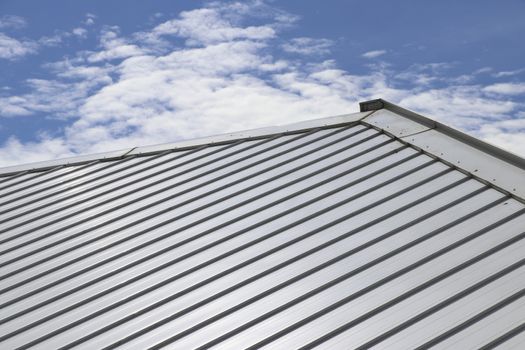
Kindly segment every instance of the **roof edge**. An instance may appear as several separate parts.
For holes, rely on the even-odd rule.
[[[130,148],[122,150],[79,156],[11,166],[0,168],[0,177],[13,175],[23,172],[35,172],[44,171],[62,166],[80,165],[96,161],[106,161],[122,159],[126,157],[154,154],[171,150],[180,150],[208,144],[226,144],[234,141],[267,137],[279,134],[286,134],[302,132],[319,127],[334,127],[354,122],[367,122],[367,118],[374,117],[376,111],[385,110],[391,112],[420,126],[412,127],[413,132],[418,133],[433,130],[500,160],[521,170],[525,170],[525,159],[515,154],[483,141],[441,123],[382,99],[360,102],[360,112],[304,121],[287,125],[267,127],[180,141],[172,143]],[[393,135],[400,138],[406,138],[407,134]]]
[[[306,131],[318,127],[334,127],[353,122],[357,122],[373,113],[373,111],[368,112],[359,112],[334,116],[318,119],[308,120],[280,126],[273,126],[253,129],[198,138],[163,144],[137,147],[114,151],[70,157],[5,167],[0,167],[0,177],[13,175],[24,171],[31,172],[45,171],[60,166],[65,166],[80,165],[95,161],[105,161],[116,160],[131,156],[154,154],[170,150],[177,150],[186,149],[207,144],[222,144],[245,139],[251,139],[262,138],[285,133],[297,133]]]
[[[361,112],[373,112],[378,110],[385,109],[395,113],[431,129],[434,129],[439,132],[471,146],[515,166],[525,171],[525,159],[518,155],[481,140],[467,134],[463,132],[429,118],[412,111],[399,106],[383,99],[373,99],[375,100],[364,101],[359,103]]]

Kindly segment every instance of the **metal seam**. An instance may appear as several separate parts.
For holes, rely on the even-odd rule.
[[[56,184],[34,191],[23,198],[26,198],[39,193],[47,191],[59,185],[62,185],[69,182],[78,180],[84,177],[93,175],[101,171],[104,171],[138,157],[126,157],[125,159],[117,160],[99,168],[86,173],[63,181],[58,184]],[[121,171],[129,169],[135,166],[141,165],[164,155],[159,155],[150,159],[146,159],[140,162],[123,167],[103,174],[97,177],[88,180],[80,184],[74,185],[68,188],[73,189],[91,183],[112,175]],[[31,203],[35,203],[60,194],[60,192],[53,192],[31,200]],[[5,214],[25,206],[29,203],[21,203],[11,207],[1,210],[0,214]],[[2,203],[2,205],[13,203],[19,200],[15,198],[7,202]],[[75,196],[83,193],[83,191],[75,193]],[[49,180],[57,179],[62,176],[58,176]],[[69,197],[61,198],[61,200],[70,198]],[[97,185],[102,187],[103,185]]]
[[[471,241],[476,238],[509,221],[525,213],[525,208],[509,216],[478,231],[420,260],[417,263],[398,271],[394,276],[400,275],[412,270],[462,245]],[[454,267],[406,292],[387,303],[382,305],[382,307],[389,307],[396,303],[401,301],[408,297],[417,293],[421,290],[425,289],[434,284],[468,266],[471,266],[470,261],[477,261],[478,256],[484,256],[485,252],[473,258],[472,258],[461,264]],[[339,327],[299,349],[310,349],[318,345],[340,333],[352,327],[356,324],[369,317],[370,313],[368,313],[355,320],[351,321],[344,325]],[[324,314],[335,309],[355,298],[359,295],[355,293],[350,296],[343,299],[322,310],[318,314]],[[389,276],[389,280],[393,277]],[[401,274],[399,271],[403,271]],[[384,284],[385,282],[380,283]]]
[[[482,346],[479,350],[488,350],[493,349],[511,339],[521,333],[525,331],[525,322],[516,327],[486,344]]]
[[[131,266],[135,264],[141,263],[155,256],[166,253],[168,251],[174,249],[183,245],[194,239],[191,237],[183,241],[173,245],[165,248],[161,251],[155,253],[143,258],[139,259],[139,260],[125,266],[127,267]],[[244,214],[241,216],[232,220],[229,222],[223,223],[218,226],[209,229],[198,235],[203,236],[211,232],[212,232],[220,227],[230,225],[233,221],[237,221],[246,218],[266,208],[263,207]],[[152,241],[149,241],[144,243],[137,247],[132,248],[127,251],[123,252],[117,256],[111,257],[110,259],[121,257],[130,253],[138,249],[141,249],[148,245]],[[363,177],[343,186],[344,189],[352,185],[365,180],[369,176],[363,176]],[[164,236],[170,235],[176,232],[183,231],[185,228],[190,227],[196,224],[196,222],[193,222],[184,227],[177,230],[169,233]],[[89,269],[95,268],[109,262],[107,259],[98,263],[93,266],[89,267]],[[300,192],[303,193],[312,189],[317,185],[313,185],[308,187],[304,190]],[[283,201],[294,197],[290,195],[278,200],[277,202]],[[348,170],[348,174],[349,173],[358,169],[362,167],[360,165]],[[78,273],[62,278],[66,280],[69,278],[76,277]],[[275,205],[276,202],[271,202],[264,207],[269,207]],[[411,172],[415,172],[423,167],[421,166],[411,170]],[[332,181],[340,176],[334,176],[328,179],[328,180]],[[8,287],[1,291],[4,293],[12,288]],[[325,197],[336,192],[335,190],[330,193],[323,196]],[[206,221],[210,219],[209,217],[201,219],[202,221]],[[85,269],[78,271],[83,273],[88,271]],[[434,161],[431,161],[423,165],[427,166]],[[308,175],[303,176],[303,180],[309,177]],[[308,202],[314,202],[320,198],[315,199]],[[243,204],[248,202],[252,199],[247,199]],[[159,237],[154,240],[157,241],[163,237]],[[380,156],[375,160],[378,160],[384,156]],[[328,170],[330,167],[327,166],[324,170]],[[283,189],[288,184],[282,185]],[[9,304],[3,304],[1,307],[8,305]],[[298,208],[306,205],[305,203]],[[355,158],[351,156],[347,158]],[[147,273],[151,273],[154,271],[150,271]],[[0,323],[4,323],[3,319]],[[410,156],[406,158],[413,158]],[[228,208],[224,210],[225,212]]]
[[[339,219],[334,220],[320,227],[268,251],[260,255],[238,265],[243,265],[241,266],[237,266],[225,271],[216,276],[221,276],[237,269],[241,267],[246,266],[264,257],[284,248],[307,238],[317,233],[321,232],[327,228],[346,220],[382,203],[387,200],[394,198],[402,194],[410,188],[416,188],[449,172],[447,168],[447,170],[429,177],[415,184],[373,203],[366,207],[354,211]],[[246,248],[262,241],[289,228],[290,224],[271,233],[231,250],[227,253],[223,254],[225,257],[233,254],[232,253],[246,249]],[[338,202],[331,206],[311,215],[307,218],[298,220],[292,225],[296,226],[297,224],[305,222],[322,212],[327,212],[341,205],[345,202],[351,201],[353,196],[348,199]],[[220,256],[209,261],[211,263],[223,258]],[[162,303],[169,301],[173,298],[173,296],[162,301]],[[157,302],[154,306],[155,308],[163,304]],[[422,201],[432,197],[431,195],[427,195]],[[406,206],[403,209],[416,204],[411,203]],[[459,183],[464,181],[469,179],[463,179],[456,182]],[[365,195],[368,191],[363,191],[360,195]],[[389,215],[395,215],[396,211],[389,213]],[[133,316],[137,315],[139,312],[135,312]],[[196,267],[189,270],[197,270]],[[164,284],[170,280],[165,280]],[[397,210],[402,211],[402,208]]]
[[[525,258],[524,258],[496,272],[485,278],[438,303],[428,308],[422,312],[414,316],[375,338],[360,346],[355,350],[360,350],[367,349],[385,340],[403,330],[459,300],[497,280],[503,277],[507,274],[525,265]],[[483,253],[480,255],[488,256],[492,254],[491,251],[497,252],[525,238],[525,232],[512,237]]]
[[[333,209],[338,206],[335,204],[333,205],[305,218],[298,220],[292,224],[289,224],[279,229],[241,246],[234,249],[223,255],[228,256],[235,252],[240,251],[246,248],[262,241],[300,223],[305,222],[315,216]],[[408,188],[416,188],[418,187],[451,171],[453,169],[447,169],[439,173],[429,177],[421,181],[395,193],[387,197],[394,198],[399,195],[403,194]],[[42,341],[49,337],[62,332],[66,329],[73,326],[78,323],[84,322],[87,316],[82,319],[74,322],[67,326],[65,326],[60,329],[40,338],[38,342]],[[195,271],[199,269],[223,258],[221,255],[198,265],[188,270],[185,274]],[[382,203],[387,199],[383,198],[372,205],[367,206],[367,208],[358,210],[358,212],[362,212]],[[336,220],[329,225],[333,225],[339,222],[346,220],[351,214],[345,216],[345,218]],[[232,238],[233,235],[231,235],[219,240],[220,241],[225,241]],[[172,279],[162,281],[159,285],[168,283]],[[197,251],[203,251],[207,246],[197,249]],[[252,228],[247,228],[240,231],[240,232],[250,230]],[[324,230],[328,223],[318,230]],[[274,221],[273,217],[264,221]],[[344,201],[342,201],[337,205],[342,205]],[[91,315],[95,315],[99,313],[94,313]],[[115,307],[114,303],[111,308]],[[122,301],[117,304],[123,303]],[[358,215],[354,213],[353,215]]]
[[[223,209],[212,215],[193,222],[179,229],[157,237],[153,240],[144,243],[110,258],[115,259],[128,254],[136,250],[141,249],[148,245],[159,241],[177,232],[180,232],[187,228],[205,221],[248,203],[253,200],[256,200],[295,183],[306,179],[310,176],[329,170],[333,166],[338,166],[337,162],[319,170],[289,182],[276,188],[263,193],[227,208]],[[237,192],[221,198],[215,201],[176,216],[160,223],[145,230],[140,231],[128,236],[125,238],[100,248],[88,255],[99,253],[104,250],[108,249],[130,239],[135,238],[142,234],[176,220],[204,209],[212,205],[218,204],[227,198],[232,197],[245,191],[247,189],[242,189]],[[306,189],[266,205],[265,207],[269,207],[303,193],[312,189],[317,185],[321,185],[325,183],[324,182],[310,186]],[[27,281],[22,281],[12,286],[0,290],[0,295],[12,289],[20,286],[30,281],[41,277],[48,273],[42,273],[32,277]],[[337,178],[348,174],[361,168],[363,165],[359,165],[328,179],[327,183]],[[405,145],[400,148],[375,158],[374,161],[377,161],[405,147]],[[249,213],[251,215],[263,209],[263,207],[237,218],[236,221],[246,217]],[[63,265],[63,267],[68,266],[70,263],[77,262],[83,257],[81,256]],[[355,159],[355,154],[342,160],[341,164],[350,160]],[[268,179],[262,182],[268,182],[283,175],[279,174],[273,178]],[[107,259],[96,264],[97,265],[108,262]],[[292,170],[303,168],[303,165]],[[227,224],[230,224],[234,221],[230,220]],[[52,272],[59,269],[57,266]],[[108,234],[113,233],[111,230]],[[44,261],[40,260],[39,264]],[[188,204],[184,202],[180,204]],[[257,184],[252,187],[257,187]]]
[[[525,295],[525,287],[502,300],[465,321],[451,329],[427,342],[421,346],[415,349],[420,350],[427,349],[432,346],[433,346],[458,333],[473,324],[479,321],[493,313],[519,299]],[[524,258],[502,271],[508,270],[510,271],[525,265],[525,258]],[[520,236],[525,235],[523,232]]]
[[[0,255],[13,251],[27,244],[30,244],[45,238],[49,237],[66,229],[77,226],[94,218],[92,216],[47,233],[23,243],[0,252]],[[117,221],[130,215],[166,201],[172,199],[181,194],[181,192],[177,193],[132,211],[106,221],[94,227],[90,227],[89,231],[106,225],[113,222]],[[190,178],[180,181],[165,188],[155,191],[159,193],[164,191],[168,188],[173,188],[178,186],[178,185],[192,181],[196,178],[204,176],[208,173],[216,171],[231,164],[228,164],[212,169],[204,173],[198,174]],[[97,216],[104,215],[122,207],[124,207],[131,203],[134,203],[149,197],[156,192],[152,192],[146,194],[139,198],[105,210],[104,212],[96,214]],[[38,229],[49,225],[50,223],[41,224],[42,227],[37,227],[25,232],[19,233],[18,236],[22,235],[29,234]],[[208,181],[211,183],[226,177],[237,171],[233,171]],[[76,233],[65,238],[62,240],[69,240],[81,235],[87,231],[85,230]],[[85,207],[79,212],[70,215],[76,215],[82,212],[98,207],[101,203],[97,203],[86,209]],[[33,253],[36,251],[41,251],[55,245],[57,242],[53,242],[45,246],[31,252]],[[7,262],[0,263],[0,267],[11,263],[22,257],[20,256]],[[175,177],[181,174],[175,174],[157,181],[158,183],[163,182],[172,177]],[[184,193],[189,192],[194,189],[198,188],[203,185],[201,184],[188,189]],[[112,201],[118,197],[112,197],[107,201]],[[280,144],[284,144],[294,140],[288,140]],[[146,188],[152,184],[148,184],[143,187]],[[144,221],[141,218],[138,222]],[[134,192],[130,192],[125,194],[126,195]],[[155,217],[158,213],[154,213]],[[10,238],[9,241],[15,238]],[[1,280],[4,277],[0,277]]]
[[[221,318],[226,316],[269,295],[306,277],[348,257],[366,249],[384,240],[391,237],[405,229],[425,220],[455,205],[473,197],[487,189],[482,188],[446,204],[426,214],[411,221],[376,238],[335,257],[271,288],[229,309],[222,312],[218,315],[212,317],[214,322]],[[347,232],[277,265],[273,267],[247,279],[196,304],[186,308],[162,320],[128,336],[109,346],[104,349],[110,349],[123,344],[133,338],[145,333],[151,329],[156,328],[157,323],[164,324],[200,307],[210,302],[252,282],[315,253],[343,240],[365,229],[367,227],[359,227],[357,229]],[[216,345],[234,334],[240,331],[239,327],[203,345],[202,349]],[[249,322],[252,325],[262,320],[253,320]],[[242,330],[249,328],[246,324],[242,326]],[[205,323],[209,323],[208,319]]]
[[[132,184],[145,180],[148,177],[145,177],[134,180],[136,182],[129,182],[107,190],[71,204],[65,207],[60,207],[52,211],[51,213],[47,212],[42,214],[36,218],[30,220],[33,221],[44,217],[92,200],[96,198],[110,193],[118,189],[125,188]],[[78,211],[68,215],[74,215],[82,211],[86,211],[100,205],[125,197],[125,196],[143,189],[166,181],[172,179],[169,177],[165,177],[152,183],[113,197],[105,200],[101,203],[97,203],[86,208],[82,208]],[[228,148],[218,148],[215,152],[207,153],[198,158],[194,158],[190,160],[156,172],[147,176],[150,177],[155,176],[183,165],[188,164],[196,160],[219,152]],[[141,172],[158,166],[167,162],[158,163],[144,169],[140,169],[132,173],[120,178],[112,180],[110,183],[115,182],[134,175]],[[45,208],[51,204],[47,203],[45,205],[30,210],[9,218],[1,222],[0,223],[11,220],[16,217],[26,215],[29,213]],[[264,143],[276,139],[274,138],[251,146],[230,154],[228,156],[239,153]],[[77,193],[67,198],[61,198],[53,204],[59,203],[62,200],[73,198],[82,193]],[[175,177],[194,170],[196,170],[191,168],[183,172],[170,175]],[[164,189],[159,190],[148,194],[147,196],[155,195],[163,191]],[[164,187],[167,189],[180,185],[181,182]],[[196,168],[199,168],[210,164],[204,163]],[[229,148],[238,144],[233,143],[228,145]],[[18,224],[20,227],[28,222],[23,222]],[[181,157],[177,157],[167,160],[172,161]],[[85,192],[91,191],[95,188],[91,187]],[[190,152],[180,155],[185,156],[191,153]],[[211,164],[218,160],[210,160]],[[202,174],[197,177],[205,176],[207,174]],[[105,183],[101,186],[105,186],[109,183]],[[141,199],[136,199],[133,201],[137,201]],[[34,230],[39,228],[33,228]],[[214,169],[215,171],[219,169]]]

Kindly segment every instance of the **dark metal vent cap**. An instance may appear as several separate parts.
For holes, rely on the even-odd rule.
[[[376,100],[371,100],[359,103],[360,107],[360,112],[365,112],[379,110],[384,108],[385,106],[384,101],[381,99],[374,99]]]

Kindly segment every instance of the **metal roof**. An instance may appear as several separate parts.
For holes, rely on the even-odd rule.
[[[0,169],[0,348],[85,349],[122,347],[128,349],[166,348],[183,349],[298,348],[359,349],[458,348],[522,348],[525,341],[525,163],[521,158],[380,99],[361,104],[362,112],[296,124],[70,159]]]

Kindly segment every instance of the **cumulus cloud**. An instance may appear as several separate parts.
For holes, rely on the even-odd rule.
[[[338,67],[337,62],[315,55],[309,49],[317,46],[317,51],[328,50],[335,43],[324,39],[298,38],[285,42],[280,37],[281,32],[297,21],[297,17],[270,6],[261,1],[210,3],[201,8],[184,12],[149,29],[123,36],[117,26],[105,26],[100,30],[98,48],[79,52],[71,58],[44,65],[53,75],[52,79],[30,79],[26,81],[29,93],[17,96],[0,95],[0,115],[27,119],[40,113],[67,121],[62,134],[54,135],[40,134],[34,142],[24,143],[12,137],[0,149],[0,164],[4,165],[86,153],[93,153],[166,142],[270,125],[284,124],[302,120],[357,111],[357,101],[381,97],[436,118],[519,152],[525,133],[523,128],[504,139],[508,122],[524,106],[482,85],[470,83],[469,79],[442,74],[450,67],[450,63],[433,63],[413,66],[404,72],[396,72],[386,64],[377,64],[367,74],[353,74]],[[306,60],[300,61],[283,57],[275,48],[308,55]]]
[[[304,37],[294,38],[287,42],[282,45],[283,50],[290,53],[295,53],[307,55],[325,55],[330,53],[330,49],[334,44],[332,40],[326,39],[319,39]]]
[[[60,34],[56,34],[54,35],[41,37],[37,42],[38,46],[42,46],[51,47],[59,46],[63,41],[64,37],[64,35]]]
[[[42,47],[54,47],[58,46],[68,39],[73,37],[79,39],[84,39],[87,37],[88,31],[86,28],[81,27],[77,27],[69,31],[56,31],[54,35],[48,36],[44,36],[39,39],[35,43]]]
[[[487,92],[492,93],[504,95],[516,95],[525,94],[525,83],[496,83],[498,84],[494,84],[484,87],[484,89],[483,90]]]
[[[33,111],[26,107],[27,105],[25,97],[13,96],[8,97],[0,97],[0,115],[5,117],[6,116],[10,117],[13,116],[24,116],[33,114]]]
[[[0,31],[0,59],[12,60],[16,60],[28,55],[35,54],[43,47],[56,47],[63,43],[66,38],[75,37],[82,39],[86,37],[88,32],[86,28],[78,27],[70,31],[57,31],[52,35],[43,36],[38,39],[17,38],[8,35]],[[0,29],[14,28],[18,29],[28,25],[23,17],[9,15],[0,17]]]
[[[216,43],[228,41],[245,39],[252,40],[263,40],[273,38],[276,34],[275,29],[267,25],[242,27],[234,24],[226,18],[223,18],[223,12],[221,8],[214,7],[189,11],[185,11],[181,13],[179,18],[167,21],[159,25],[153,29],[153,34],[157,36],[168,35],[181,37],[187,39],[187,45],[210,45]]]
[[[36,43],[32,41],[26,40],[19,40],[6,35],[4,33],[0,33],[0,59],[14,60],[27,55],[30,54],[36,53],[38,47]]]
[[[523,68],[519,69],[510,71],[501,71],[493,74],[493,76],[499,78],[504,77],[508,77],[518,75],[525,72],[525,68]]]
[[[465,74],[458,76],[447,74],[456,64],[449,62],[431,62],[433,63],[417,64],[413,64],[403,71],[397,72],[395,78],[418,86],[421,88],[428,88],[437,83],[444,83],[449,85],[466,84],[473,80],[478,73],[476,71],[472,74]]]
[[[525,112],[519,112],[516,118],[510,119],[506,119],[483,124],[480,127],[478,134],[486,141],[504,148],[522,156],[525,155]]]
[[[87,29],[80,27],[76,27],[78,28],[74,28],[71,33],[76,36],[80,38],[84,38],[86,37],[88,32]]]
[[[15,29],[19,29],[25,27],[27,24],[26,20],[22,17],[14,15],[2,15],[4,16],[0,16],[0,29],[10,28]]]
[[[52,80],[40,79],[28,79],[25,83],[31,92],[20,96],[10,96],[4,97],[0,96],[0,115],[4,117],[12,117],[24,115],[30,115],[38,112],[52,115],[53,117],[62,119],[74,117],[78,116],[78,110],[88,96],[99,89],[113,81],[110,75],[111,67],[97,67],[78,65],[72,65],[68,60],[48,65],[49,69],[53,70],[56,74],[56,79]]]
[[[19,164],[23,159],[23,162],[37,162],[42,160],[42,154],[51,155],[62,158],[75,155],[71,151],[70,147],[64,143],[64,140],[59,138],[53,138],[42,136],[38,142],[21,143],[16,137],[10,137],[0,149],[0,158],[3,164]]]
[[[84,22],[85,25],[90,26],[94,24],[95,23],[96,15],[95,15],[91,13],[87,13]]]
[[[40,45],[43,44],[48,44],[52,45],[56,42],[57,38],[53,37],[43,37],[38,40],[32,40],[25,38],[15,38],[12,34],[8,35],[4,32],[0,32],[0,59],[11,60],[16,60],[28,55],[36,54]],[[27,24],[27,22],[23,17],[12,15],[4,15],[0,17],[0,29],[8,31],[24,28]]]
[[[387,51],[385,50],[371,50],[373,51],[369,51],[362,54],[362,57],[370,59],[375,58],[376,58],[383,55],[387,53]]]
[[[483,74],[489,73],[493,71],[494,70],[490,67],[483,67],[479,69],[478,69],[473,73],[474,75]]]
[[[100,38],[100,45],[102,49],[96,52],[88,53],[87,60],[90,62],[97,62],[109,60],[120,59],[143,54],[148,51],[134,44],[132,44],[126,39],[119,36],[119,29],[116,25],[111,27],[107,27],[102,30]]]

